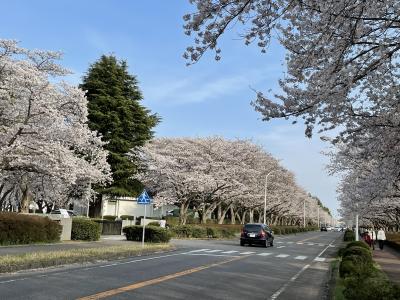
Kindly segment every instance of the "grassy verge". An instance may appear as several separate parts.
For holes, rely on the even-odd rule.
[[[173,250],[174,246],[167,244],[148,244],[143,248],[139,245],[128,245],[97,248],[75,249],[46,252],[38,252],[15,255],[6,255],[0,257],[0,273],[15,272],[15,271],[64,265],[68,264],[77,263],[95,262],[103,260],[119,259],[134,256],[148,254],[160,251]]]
[[[343,292],[345,288],[343,280],[339,275],[339,269],[340,261],[339,259],[335,259],[335,260],[331,262],[331,270],[330,291],[330,296],[329,298],[333,300],[345,300],[345,298],[343,294]]]

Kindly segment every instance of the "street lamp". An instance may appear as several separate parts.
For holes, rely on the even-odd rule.
[[[270,175],[274,172],[276,172],[276,170],[272,170],[274,171],[271,171],[266,175],[265,180],[265,185],[264,202],[264,223],[266,226],[266,209],[267,193],[268,177]]]

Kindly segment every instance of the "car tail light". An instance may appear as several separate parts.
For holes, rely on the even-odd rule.
[[[243,229],[241,229],[241,236],[244,236],[245,234],[245,230]]]

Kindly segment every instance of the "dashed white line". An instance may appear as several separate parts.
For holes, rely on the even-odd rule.
[[[300,260],[304,260],[308,257],[306,256],[298,256],[293,259]]]
[[[221,252],[224,250],[208,250],[206,251],[203,252],[210,253]]]
[[[288,254],[280,254],[275,257],[281,258],[285,258],[289,256]]]
[[[279,247],[275,247],[278,249],[286,247],[287,246],[277,246]]]
[[[302,242],[297,242],[296,244],[301,245],[305,244]]]
[[[228,254],[240,252],[238,251],[230,250],[232,251],[226,251],[221,253],[224,254]]]
[[[252,252],[248,251],[249,252],[243,252],[239,253],[242,255],[246,255],[253,254],[256,252]]]
[[[314,260],[314,261],[323,262],[327,259],[326,258],[318,257],[317,256]]]
[[[194,250],[190,251],[191,253],[196,252],[200,252],[209,250],[211,249],[197,249],[199,250]]]
[[[260,253],[256,255],[262,256],[266,256],[274,254],[272,253]]]

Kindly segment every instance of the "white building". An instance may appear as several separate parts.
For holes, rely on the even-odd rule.
[[[119,217],[123,215],[135,216],[135,219],[140,216],[144,216],[145,205],[137,204],[137,198],[130,197],[126,197],[110,198],[106,196],[103,196],[101,211],[101,217],[106,215],[110,215]],[[167,215],[167,211],[169,211],[179,208],[173,205],[165,205],[156,209],[153,204],[149,204],[151,205],[146,205],[146,217],[160,217]]]

